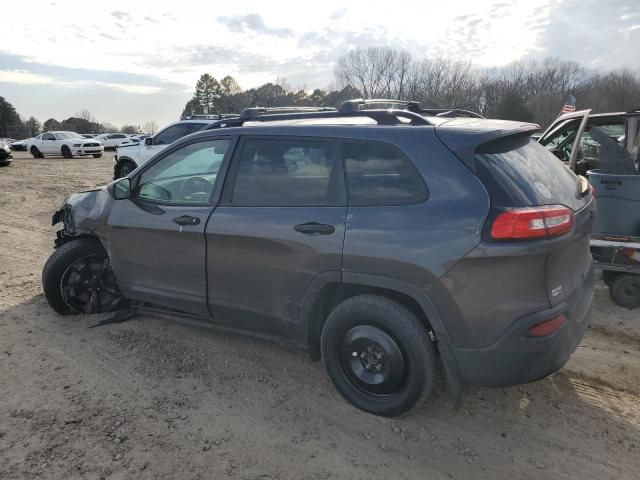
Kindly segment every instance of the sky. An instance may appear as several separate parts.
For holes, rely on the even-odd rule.
[[[640,0],[519,0],[381,1],[373,0],[271,1],[119,0],[2,0],[3,24],[0,43],[0,95],[13,104],[23,117],[34,116],[42,121],[52,117],[60,120],[86,109],[98,120],[118,124],[142,124],[151,119],[162,125],[177,120],[200,75],[207,72],[219,79],[231,74],[243,88],[250,88],[284,77],[291,86],[309,89],[331,87],[335,59],[356,47],[387,46],[408,49],[414,56],[441,57],[470,61],[478,67],[502,66],[513,61],[555,56],[579,62],[592,69],[640,68]]]

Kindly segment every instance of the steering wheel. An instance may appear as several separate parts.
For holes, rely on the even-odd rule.
[[[196,177],[190,177],[184,180],[180,187],[180,191],[182,198],[189,198],[195,194],[202,193],[209,195],[213,186],[211,182],[206,179],[202,177],[194,176]]]
[[[141,193],[140,195],[142,198],[147,197],[151,199],[158,200],[167,201],[172,199],[171,192],[167,189],[157,184],[150,182],[146,182],[142,187],[140,191]]]

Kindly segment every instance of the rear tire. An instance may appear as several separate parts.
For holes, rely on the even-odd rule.
[[[109,259],[99,240],[95,238],[83,237],[64,244],[54,251],[45,264],[42,274],[42,283],[45,296],[49,304],[58,314],[63,315],[83,313],[88,314],[106,312],[116,310],[123,306],[124,301],[111,270]]]
[[[73,158],[72,154],[68,146],[64,145],[61,149],[61,153],[62,155],[65,159],[69,159]]]
[[[631,309],[640,307],[640,275],[636,274],[619,274],[612,282],[610,286],[610,297],[619,305]]]
[[[374,295],[359,295],[343,301],[330,314],[322,330],[321,341],[322,359],[329,376],[339,393],[348,401],[358,408],[376,415],[395,416],[407,413],[420,405],[431,396],[436,380],[436,350],[424,325],[413,313],[400,304],[385,297]]]
[[[34,158],[42,158],[44,157],[42,153],[39,151],[37,147],[33,146],[32,146],[30,150],[30,152]]]
[[[102,154],[93,154],[93,157],[96,158],[101,158],[102,156]]]
[[[602,277],[603,281],[607,286],[611,287],[613,280],[621,273],[619,272],[608,270],[603,270],[602,273]]]

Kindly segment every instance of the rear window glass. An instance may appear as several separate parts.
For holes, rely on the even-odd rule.
[[[527,135],[518,135],[480,146],[476,151],[476,173],[489,192],[493,207],[524,207],[528,206],[561,204],[577,210],[586,202],[577,195],[577,176],[550,152]]]
[[[359,143],[343,143],[343,150],[347,179],[348,200],[350,205],[358,206],[379,205],[403,205],[419,203],[425,200],[427,194],[425,185],[420,174],[408,159],[399,151],[390,145],[374,142],[363,142]]]

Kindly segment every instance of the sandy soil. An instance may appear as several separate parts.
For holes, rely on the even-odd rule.
[[[55,228],[50,226],[51,214],[69,193],[107,182],[112,174],[110,154],[100,159],[33,159],[18,153],[12,166],[0,169],[0,479],[125,479],[226,478],[249,479],[416,479],[420,478],[497,479],[637,479],[640,471],[640,311],[628,311],[612,303],[603,284],[597,288],[593,326],[567,366],[550,378],[518,388],[471,391],[460,411],[453,411],[443,388],[432,402],[407,418],[381,419],[355,410],[337,395],[320,365],[309,360],[305,355],[264,342],[163,319],[142,316],[127,323],[91,328],[97,317],[54,315],[43,298],[40,280],[41,268],[52,249]]]

